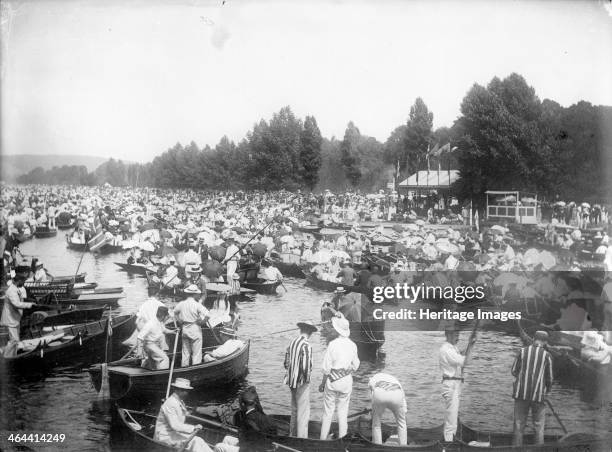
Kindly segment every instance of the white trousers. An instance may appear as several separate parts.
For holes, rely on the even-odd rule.
[[[191,364],[192,365],[200,364],[202,361],[202,331],[199,325],[195,324],[184,325],[182,333],[182,352],[181,367],[187,367]]]
[[[327,439],[331,425],[334,411],[337,410],[339,434],[338,435],[340,438],[346,435],[348,428],[348,422],[347,420],[351,391],[345,393],[329,389],[326,384],[324,394],[324,412],[322,420],[320,439]]]
[[[238,266],[238,261],[234,260],[231,260],[227,262],[227,274],[226,272],[227,278],[227,283],[229,284],[232,280],[232,275],[235,273]]]
[[[142,362],[141,367],[147,368],[151,370],[161,370],[169,368],[169,359],[165,352],[162,350],[158,344],[150,342],[145,342],[143,347],[146,358]]]
[[[308,427],[310,415],[310,386],[308,382],[296,388],[291,390],[291,411],[290,432],[290,436],[296,436],[300,438],[308,438]]]
[[[240,448],[238,439],[234,437],[230,436],[225,436],[222,443],[219,443],[214,446],[214,452],[239,452]]]
[[[394,414],[397,424],[399,445],[407,445],[406,412],[406,405],[404,393],[402,389],[390,390],[386,390],[383,388],[375,388],[372,394],[372,442],[376,444],[382,444],[381,417],[387,408]]]
[[[442,394],[445,404],[444,429],[444,441],[453,441],[453,438],[456,433],[458,424],[459,398],[460,399],[461,382],[458,380],[444,380],[442,384]]]

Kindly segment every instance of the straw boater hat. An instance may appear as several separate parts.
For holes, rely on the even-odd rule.
[[[534,339],[537,340],[544,341],[548,341],[549,336],[547,332],[545,331],[536,331],[534,335]]]
[[[348,320],[343,316],[341,317],[334,317],[331,319],[333,328],[337,331],[340,336],[345,337],[349,337],[350,333],[350,328]]]
[[[190,390],[194,389],[191,385],[189,380],[184,378],[176,378],[174,382],[173,382],[171,386],[180,389]]]
[[[183,290],[184,293],[191,294],[201,294],[201,292],[197,285],[193,284],[191,284]]]
[[[232,274],[232,279],[237,280],[241,279],[240,278],[240,277],[237,273],[233,273],[235,274]]]
[[[200,266],[196,264],[187,264],[185,270],[186,272],[191,273],[200,273],[202,270]]]
[[[307,321],[303,322],[298,322],[297,325],[301,330],[304,330],[308,332],[313,333],[318,331],[317,327],[311,322]]]
[[[334,293],[344,293],[347,291],[343,288],[345,287],[336,287],[336,289]]]

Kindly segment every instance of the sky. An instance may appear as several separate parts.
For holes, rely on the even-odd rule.
[[[541,99],[550,98],[567,107],[580,100],[612,106],[612,8],[609,1],[514,1],[506,0],[430,1],[248,0],[204,1],[88,1],[41,0],[35,1],[2,1],[1,106],[1,149],[3,154],[77,154],[119,158],[132,161],[149,161],[178,142],[214,146],[224,135],[239,142],[256,122],[289,105],[298,117],[314,115],[324,136],[342,138],[348,122],[353,121],[362,133],[384,142],[394,128],[406,122],[414,99],[421,96],[434,115],[434,127],[450,126],[460,114],[460,102],[474,83],[486,84],[495,76],[502,78],[513,72],[523,75]]]

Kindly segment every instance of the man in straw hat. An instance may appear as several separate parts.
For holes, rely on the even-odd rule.
[[[168,316],[168,308],[164,306],[160,306],[157,310],[155,318],[148,321],[141,329],[137,337],[138,342],[142,344],[142,348],[146,357],[142,362],[141,366],[153,370],[169,369],[169,358],[163,350],[165,342],[164,333],[174,333],[165,327],[163,323]]]
[[[308,438],[308,427],[310,416],[310,382],[312,370],[312,348],[308,341],[310,337],[318,329],[310,322],[298,322],[297,325],[300,331],[299,336],[292,341],[286,351],[284,365],[286,371],[284,383],[289,386],[291,393],[291,410],[290,435],[302,438]]]
[[[349,323],[341,313],[331,319],[336,338],[329,343],[322,362],[323,380],[319,388],[319,392],[324,392],[324,413],[322,419],[320,439],[327,439],[329,432],[334,411],[337,410],[339,431],[338,436],[342,437],[346,435],[348,427],[348,411],[352,386],[352,373],[357,370],[360,364],[355,343],[349,339],[350,331]]]
[[[204,279],[201,274],[202,270],[201,265],[193,263],[188,263],[185,268],[185,272],[188,279],[185,282],[185,286],[196,285],[200,291],[199,301],[202,305],[206,298],[206,283]]]
[[[188,411],[184,403],[184,401],[189,391],[193,389],[189,380],[182,378],[176,378],[172,385],[173,391],[169,398],[165,401],[161,407],[156,421],[154,437],[155,440],[176,448],[181,448],[193,432],[202,429],[202,425],[193,425],[185,423]],[[184,451],[195,452],[211,452],[210,448],[201,437],[194,436],[185,447]]]
[[[545,348],[548,341],[548,333],[544,331],[537,331],[534,336],[533,344],[522,348],[514,361],[512,368],[512,375],[516,378],[513,389],[514,407],[514,427],[513,446],[522,446],[525,426],[528,413],[531,409],[535,430],[536,444],[544,444],[545,410],[546,406],[544,400],[546,394],[550,391],[553,379],[552,358],[550,354]]]
[[[201,323],[205,322],[209,316],[209,311],[200,303],[194,299],[194,296],[200,296],[201,292],[197,285],[191,284],[183,290],[187,297],[176,305],[174,309],[175,318],[182,327],[182,350],[181,367],[186,367],[190,365],[196,365],[202,363],[202,336]]]
[[[446,342],[440,347],[439,354],[439,364],[442,375],[442,396],[445,402],[444,433],[444,441],[452,442],[457,429],[458,421],[459,402],[462,378],[462,367],[464,366],[466,357],[460,353],[456,346],[459,338],[459,331],[454,324],[450,324],[445,327],[445,332]]]

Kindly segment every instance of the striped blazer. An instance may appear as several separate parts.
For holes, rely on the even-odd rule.
[[[291,389],[295,389],[302,385],[310,382],[312,367],[312,349],[306,338],[301,335],[292,341],[287,349],[285,357],[285,363],[286,373],[284,381]]]
[[[551,387],[553,378],[552,363],[552,358],[549,352],[543,347],[534,345],[530,345],[521,349],[512,367],[512,375],[516,378],[513,391],[513,398],[515,399],[538,402],[542,402],[545,393],[549,391]]]

